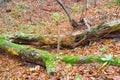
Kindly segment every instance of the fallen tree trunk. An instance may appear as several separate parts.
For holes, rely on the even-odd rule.
[[[104,23],[100,24],[91,28],[90,31],[86,31],[82,33],[81,32],[69,34],[70,35],[60,35],[61,40],[60,42],[61,46],[73,47],[71,48],[73,48],[82,44],[84,44],[89,41],[90,41],[103,37],[105,37],[105,35],[115,31],[119,31],[120,29],[120,20],[115,21],[106,23]],[[58,35],[48,35],[32,34],[17,34],[10,36],[11,35],[6,36],[11,40],[13,41],[11,42],[20,43],[34,44],[39,45],[57,45]]]
[[[54,73],[55,71],[55,66],[57,63],[57,59],[59,59],[64,62],[66,63],[75,64],[81,64],[79,63],[83,64],[81,63],[96,62],[94,61],[99,62],[105,63],[106,62],[107,62],[112,65],[120,66],[120,58],[115,58],[117,57],[112,56],[108,58],[105,56],[87,55],[89,56],[72,56],[58,55],[50,53],[46,51],[33,48],[30,48],[32,47],[16,44],[6,40],[6,37],[4,35],[0,35],[0,48],[7,52],[12,54],[15,55],[19,56],[24,60],[31,62],[33,62],[37,64],[39,64],[46,67],[48,74]]]

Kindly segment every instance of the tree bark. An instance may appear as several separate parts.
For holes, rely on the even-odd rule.
[[[7,41],[5,36],[4,35],[0,35],[0,48],[7,52],[20,57],[24,60],[31,62],[33,62],[37,64],[39,64],[46,67],[46,69],[49,75],[50,74],[51,74],[55,72],[55,65],[57,65],[57,59],[61,59],[60,60],[66,63],[73,64],[80,64],[92,62],[99,62],[104,63],[106,62],[112,65],[120,66],[120,58],[117,58],[113,56],[110,57],[112,58],[106,58],[106,56],[101,56],[103,55],[99,56],[94,55],[82,56],[78,56],[60,55],[53,54],[43,50],[41,50],[27,46],[22,45],[13,43],[11,41]]]
[[[32,43],[32,44],[36,42],[39,44],[51,44],[49,45],[57,44],[57,38],[58,36],[45,35],[31,34],[18,34],[16,35],[0,35],[0,48],[7,52],[12,54],[15,55],[19,56],[24,60],[45,66],[48,73],[49,74],[54,73],[55,71],[55,66],[57,63],[57,59],[59,59],[64,62],[72,64],[76,64],[92,62],[100,62],[104,63],[106,62],[112,65],[120,66],[120,58],[115,58],[117,57],[112,56],[108,58],[106,58],[108,57],[103,55],[99,56],[94,55],[82,56],[73,56],[53,54],[43,50],[41,50],[27,46],[14,43],[12,43],[18,41],[19,43],[23,42],[22,43],[26,42],[27,43]],[[92,39],[103,37],[105,35],[115,31],[120,30],[120,20],[112,22],[102,24],[94,27],[88,32],[74,34],[68,35],[61,35],[61,44],[64,46],[73,46],[72,44],[76,44],[77,42],[77,45],[73,45],[76,46],[80,44],[84,43],[88,40],[94,40]],[[13,42],[10,41],[12,40]]]
[[[71,47],[73,48],[82,44],[84,44],[89,41],[97,40],[97,39],[105,37],[106,35],[112,33],[110,32],[119,31],[120,29],[120,20],[115,21],[106,23],[103,23],[93,27],[88,31],[84,31],[83,33],[79,32],[72,33],[68,35],[60,35],[61,40],[60,45],[63,46],[67,47]],[[19,43],[36,44],[34,45],[57,45],[57,43],[58,35],[50,35],[34,34],[14,34],[16,35],[8,36],[10,35],[6,36],[10,39],[8,40],[12,40],[12,42]]]

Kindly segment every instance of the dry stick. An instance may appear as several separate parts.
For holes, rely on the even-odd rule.
[[[87,31],[90,31],[90,25],[88,23],[86,18],[81,18],[84,17],[86,15],[87,11],[87,0],[85,0],[84,3],[85,9],[84,7],[85,11],[84,15],[82,10],[82,16],[81,14],[80,20],[82,20],[86,26],[87,27]]]
[[[90,31],[90,27],[91,28],[89,24],[88,23],[86,18],[83,18],[83,21],[87,28],[87,31]]]
[[[57,21],[58,33],[58,40],[57,44],[58,42],[57,47],[57,54],[61,53],[60,52],[60,26],[58,26],[58,21]]]
[[[63,6],[62,7],[66,13],[71,23],[72,20],[72,17],[70,12],[65,5],[61,0],[57,0],[57,2],[61,5],[59,6]]]
[[[95,8],[97,4],[97,0],[94,0],[94,6]]]
[[[85,12],[84,17],[86,15],[88,7],[88,0],[85,0],[85,5],[84,3],[85,7]]]
[[[79,23],[81,21],[84,15],[83,13],[84,11],[84,6],[80,16],[80,20]]]
[[[84,5],[84,7],[81,14],[80,19],[80,23],[85,15],[86,15],[87,11],[87,0],[84,0],[83,7]]]
[[[72,26],[74,27],[72,28],[78,28],[79,26],[79,24],[73,19],[69,10],[66,6],[61,0],[57,0],[57,2],[61,5],[59,6],[63,6],[62,7],[66,13]]]

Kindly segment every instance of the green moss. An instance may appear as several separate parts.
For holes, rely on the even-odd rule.
[[[83,57],[85,56],[81,57],[80,62],[81,63],[89,63],[95,61],[96,59],[95,55],[89,55],[87,56]]]
[[[50,75],[54,73],[55,71],[55,65],[57,65],[57,62],[54,60],[46,60],[45,63],[48,75]]]
[[[106,57],[104,56],[98,56],[96,59],[97,62],[104,63],[106,62],[111,65],[120,66],[120,58],[112,57],[109,61],[108,59],[104,60],[102,59]]]
[[[97,33],[97,29],[96,28],[92,28],[91,31],[92,34],[96,34]]]
[[[55,72],[55,65],[58,64],[56,60],[58,58],[60,58],[63,62],[72,64],[81,63],[97,62],[99,62],[103,63],[107,62],[107,64],[116,65],[116,66],[120,66],[120,58],[117,58],[110,54],[109,55],[99,56],[94,55],[82,56],[72,56],[56,55],[43,50],[41,50],[34,48],[30,48],[32,47],[16,44],[11,42],[6,39],[5,35],[0,35],[0,48],[1,48],[8,51],[9,52],[13,54],[17,54],[18,53],[21,57],[21,55],[29,59],[30,57],[30,60],[39,60],[37,61],[41,60],[45,63],[48,74],[51,74]],[[31,36],[33,36],[32,34]]]
[[[60,56],[59,58],[64,62],[68,63],[73,64],[78,62],[80,58],[80,56]]]

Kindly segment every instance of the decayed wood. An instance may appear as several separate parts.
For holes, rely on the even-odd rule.
[[[88,31],[82,32],[84,33],[79,32],[75,33],[75,32],[68,35],[60,35],[61,40],[60,45],[63,46],[67,47],[71,47],[73,48],[82,44],[85,44],[86,42],[94,40],[100,38],[104,37],[108,34],[115,31],[119,31],[120,29],[120,20],[116,20],[116,21],[109,22],[107,23],[103,23],[93,27]],[[12,40],[12,42],[21,43],[33,44],[38,45],[57,45],[57,43],[58,35],[50,35],[34,34],[17,34],[10,36],[11,35],[6,36],[10,39],[8,40]]]
[[[57,45],[57,40],[58,36],[56,35],[49,35],[31,34],[18,34],[16,35],[0,35],[0,48],[11,54],[20,56],[23,60],[24,60],[38,64],[39,64],[46,67],[47,72],[50,74],[55,72],[55,66],[57,63],[57,59],[59,59],[64,62],[72,64],[86,63],[91,62],[103,62],[101,63],[108,62],[110,64],[120,66],[120,58],[115,58],[115,57],[110,55],[111,59],[110,60],[106,59],[106,56],[98,56],[94,55],[82,56],[77,56],[59,55],[53,54],[43,50],[41,50],[27,46],[14,43],[12,42],[35,44],[42,44]],[[82,44],[89,40],[94,40],[92,39],[98,38],[115,31],[120,30],[120,20],[116,21],[115,21],[107,23],[102,24],[94,27],[89,30],[91,31],[86,31],[82,33],[73,33],[70,35],[61,35],[61,45],[64,46],[79,46],[77,45]]]
[[[117,58],[112,55],[108,55],[111,57],[107,58],[107,57],[103,55],[99,56],[94,55],[82,56],[78,55],[80,56],[75,56],[63,55],[59,55],[53,54],[43,50],[41,50],[27,46],[13,43],[11,41],[7,41],[5,36],[4,35],[0,35],[0,48],[7,52],[20,57],[24,60],[31,62],[33,62],[37,64],[39,64],[46,67],[46,69],[49,75],[50,74],[55,72],[55,65],[57,65],[57,61],[58,59],[66,63],[73,64],[80,64],[92,62],[99,62],[103,63],[107,62],[109,64],[113,65],[120,66],[120,58]]]

